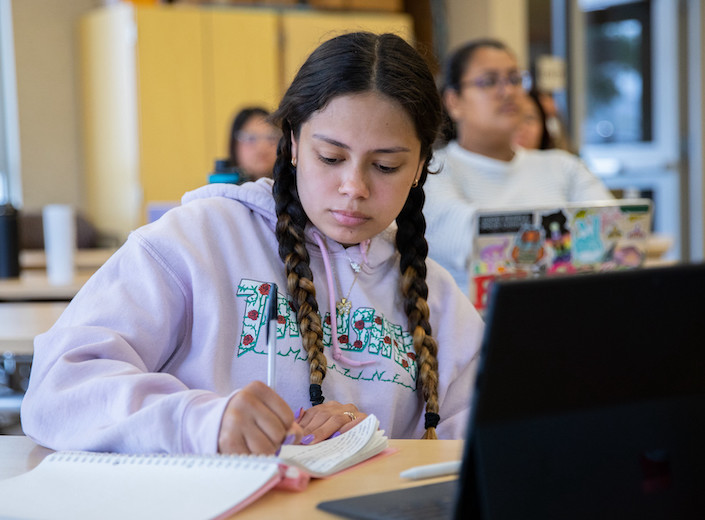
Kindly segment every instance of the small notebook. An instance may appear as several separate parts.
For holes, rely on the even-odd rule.
[[[277,485],[287,489],[302,490],[311,476],[321,477],[331,475],[378,454],[387,448],[387,437],[378,429],[379,421],[372,414],[351,430],[337,437],[309,446],[284,446],[279,457],[222,455],[136,455],[105,453],[61,451],[49,455],[33,470],[18,476],[0,481],[0,518],[25,519],[70,519],[133,520],[163,518],[178,520],[214,519],[228,517],[256,500]]]
[[[379,429],[379,422],[374,415],[370,415],[346,433],[328,440],[312,445],[291,445],[283,446],[278,459],[290,466],[294,466],[317,478],[327,477],[368,459],[384,451],[388,446],[388,438],[384,435],[384,431]]]

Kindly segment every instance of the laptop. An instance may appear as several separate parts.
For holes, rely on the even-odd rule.
[[[484,209],[477,211],[473,219],[469,295],[473,303],[480,312],[485,311],[490,284],[498,278],[522,278],[536,276],[618,270],[642,266],[646,257],[647,241],[651,231],[652,215],[652,202],[648,199],[622,199],[617,200],[506,209]]]
[[[366,519],[417,518],[412,513],[402,512],[402,506],[424,512],[419,518],[445,518],[494,520],[524,518],[529,519],[684,519],[705,517],[705,302],[705,264],[649,268],[582,275],[498,281],[491,288],[473,405],[461,471],[458,480],[321,503],[320,508],[344,517]],[[434,502],[441,507],[437,514],[422,509]]]

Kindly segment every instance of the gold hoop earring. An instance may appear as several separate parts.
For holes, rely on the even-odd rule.
[[[294,156],[291,160],[291,164],[295,169],[297,165],[297,163],[296,156],[295,158]]]
[[[411,187],[414,188],[418,187],[418,183],[419,183],[418,179],[415,179],[415,180],[412,185]]]

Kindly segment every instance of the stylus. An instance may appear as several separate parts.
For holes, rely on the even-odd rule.
[[[446,462],[420,466],[410,468],[401,472],[399,477],[415,480],[438,477],[442,476],[458,474],[460,471],[462,461],[453,461],[449,462]]]
[[[267,383],[269,387],[276,391],[276,356],[277,350],[276,341],[278,317],[277,314],[277,300],[278,296],[277,285],[272,283],[270,288],[267,324],[267,354],[268,360]]]

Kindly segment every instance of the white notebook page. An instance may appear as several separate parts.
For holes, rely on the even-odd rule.
[[[123,520],[156,519],[189,520],[214,518],[246,500],[258,491],[264,492],[279,481],[280,470],[276,459],[264,457],[194,456],[179,456],[100,454],[84,452],[57,452],[47,457],[32,471],[0,482],[0,518]]]

